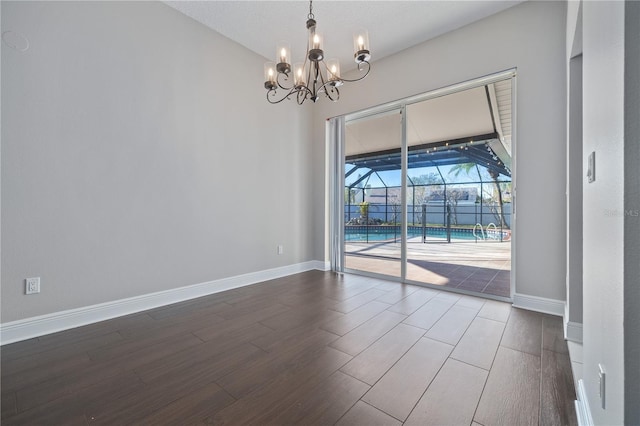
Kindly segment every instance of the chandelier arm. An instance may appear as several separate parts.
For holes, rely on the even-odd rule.
[[[356,82],[361,80],[365,78],[369,73],[371,69],[371,66],[369,62],[365,61],[364,61],[358,64],[358,70],[362,72],[363,64],[366,64],[367,68],[365,74],[358,78],[354,79],[347,79],[340,77],[341,80],[345,82]]]
[[[289,92],[284,95],[281,99],[273,101],[270,97],[270,94],[273,98],[277,93],[276,89],[272,89],[267,91],[267,96],[266,96],[269,103],[273,104],[277,104],[282,102],[287,99],[289,99],[290,95],[296,90],[294,89],[290,89]]]
[[[304,87],[297,91],[297,98],[296,100],[299,105],[302,105],[304,102],[308,97],[308,89],[305,87]]]
[[[340,93],[338,87],[332,85],[328,85],[327,87],[328,89],[329,90],[325,89],[325,94],[327,98],[333,102],[337,102],[338,101],[340,97]]]
[[[293,90],[294,88],[293,86],[289,87],[284,86],[280,81],[280,78],[283,74],[285,77],[284,76],[285,81],[288,81],[290,77],[289,76],[288,74],[284,73],[278,73],[276,77],[276,82],[278,86],[279,87],[284,90]]]

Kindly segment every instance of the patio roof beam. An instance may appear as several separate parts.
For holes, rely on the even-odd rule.
[[[353,188],[354,187],[358,184],[366,179],[374,173],[374,170],[371,169],[365,174],[359,178],[349,186],[349,188]]]

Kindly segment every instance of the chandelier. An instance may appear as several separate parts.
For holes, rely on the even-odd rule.
[[[280,43],[277,48],[277,62],[267,62],[264,67],[265,79],[264,86],[267,90],[267,100],[273,104],[279,103],[286,99],[295,98],[300,106],[307,98],[315,103],[321,93],[332,101],[338,101],[340,94],[338,88],[346,82],[353,82],[361,80],[369,74],[370,68],[370,56],[368,34],[366,30],[359,30],[354,35],[354,58],[359,72],[365,72],[362,76],[352,80],[344,78],[340,75],[340,65],[338,59],[329,59],[325,63],[322,38],[316,31],[316,23],[312,9],[312,0],[311,0],[306,25],[308,32],[307,49],[304,61],[293,64],[293,70],[291,64],[291,51],[287,43]]]

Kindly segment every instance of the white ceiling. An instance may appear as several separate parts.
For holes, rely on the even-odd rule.
[[[332,1],[316,0],[313,4],[313,10],[317,24],[317,30],[324,38],[325,58],[339,58],[343,70],[354,68],[352,32],[359,28],[366,28],[369,33],[372,61],[380,59],[508,8],[524,0],[513,0],[488,1],[484,0],[462,1]],[[268,59],[275,60],[277,42],[284,40],[289,42],[293,51],[292,62],[302,61],[306,47],[306,22],[310,2],[297,0],[283,1],[239,1],[166,1],[165,3]]]
[[[493,122],[484,86],[483,86],[412,104],[407,107],[407,145],[411,146],[451,140],[479,135],[489,134],[494,131]],[[400,115],[396,113],[348,123],[346,127],[346,137],[345,156],[398,148],[401,144],[401,124]]]
[[[490,145],[503,163],[511,168],[511,79],[485,85],[408,105],[406,110],[407,126],[407,146],[423,145],[438,142],[444,142],[490,134],[496,130],[500,138],[491,141]],[[392,112],[367,117],[346,123],[345,155],[349,156],[398,149],[401,145],[401,118],[398,112]],[[499,95],[487,97],[487,91]]]

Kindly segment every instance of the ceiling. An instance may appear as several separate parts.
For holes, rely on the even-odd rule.
[[[505,176],[510,176],[511,154],[511,80],[504,80],[407,105],[406,110],[409,168],[431,167],[474,162]],[[402,122],[398,110],[350,121],[346,124],[345,141],[345,155],[349,164],[377,171],[401,169]]]
[[[339,58],[343,70],[354,69],[352,32],[359,28],[366,28],[369,33],[372,61],[378,60],[425,41],[484,18],[522,2],[524,0],[422,1],[330,1],[316,0],[313,4],[313,11],[317,24],[317,30],[324,38],[325,58]],[[269,60],[275,60],[277,43],[284,40],[290,44],[292,49],[292,62],[303,61],[306,48],[306,21],[310,6],[307,1],[292,0],[288,1],[240,1],[165,1],[165,3],[253,51]]]

